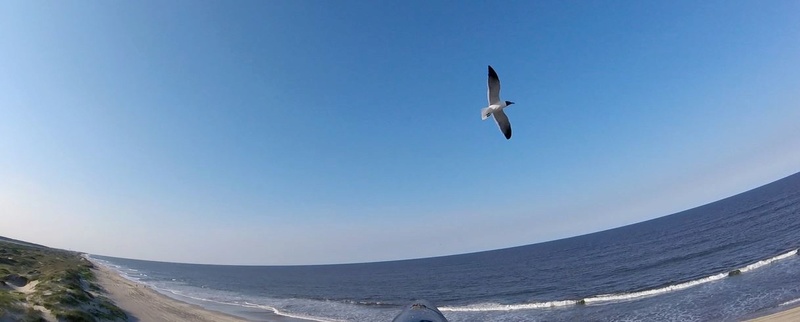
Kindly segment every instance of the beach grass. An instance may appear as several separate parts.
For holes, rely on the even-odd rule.
[[[93,264],[84,258],[79,253],[49,248],[36,245],[17,243],[0,240],[0,294],[0,320],[7,318],[25,321],[45,321],[53,318],[62,321],[123,321],[127,319],[127,315],[112,302],[102,295],[102,290],[96,283],[92,270]]]

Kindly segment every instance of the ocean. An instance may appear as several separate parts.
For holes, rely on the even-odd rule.
[[[262,321],[272,314],[318,321],[390,321],[413,299],[426,299],[436,304],[450,321],[724,321],[739,320],[774,310],[800,304],[800,177],[799,173],[775,182],[726,199],[671,215],[623,227],[561,240],[490,251],[433,258],[372,263],[302,266],[242,266],[166,263],[90,255],[95,262],[115,269],[125,277],[145,284],[171,297],[256,321]]]

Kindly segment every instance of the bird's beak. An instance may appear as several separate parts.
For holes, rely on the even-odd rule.
[[[516,103],[509,101],[509,104],[507,105],[511,105]]]

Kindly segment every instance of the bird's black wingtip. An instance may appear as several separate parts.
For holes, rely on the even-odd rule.
[[[493,68],[489,65],[488,68],[488,73],[489,77],[494,78],[492,79],[496,79],[498,78],[497,74]]]
[[[512,131],[510,127],[506,128],[508,129],[503,129],[503,131],[502,131],[506,139],[508,140],[510,139],[512,135]]]

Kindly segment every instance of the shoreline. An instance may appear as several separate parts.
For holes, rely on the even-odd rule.
[[[218,306],[239,310],[241,315],[236,315],[216,310],[193,303],[175,298],[161,293],[144,284],[135,282],[123,277],[115,270],[93,261],[95,268],[92,268],[98,283],[104,290],[104,295],[110,299],[128,315],[128,321],[202,321],[238,322],[247,321],[270,322],[311,322],[315,320],[301,319],[279,315],[267,310],[234,306],[219,303]],[[757,313],[742,320],[749,322],[785,322],[800,321],[800,303],[783,308],[777,307]]]
[[[282,316],[263,309],[250,309],[242,307],[241,312],[242,316],[235,315],[211,309],[170,297],[157,291],[146,285],[126,279],[112,269],[97,263],[93,262],[95,266],[92,270],[97,282],[104,291],[104,295],[111,300],[128,315],[128,321],[171,321],[180,322],[184,321],[231,322],[257,321],[264,322],[301,322],[312,321]],[[236,307],[230,304],[231,308]]]
[[[765,315],[758,316],[744,321],[751,322],[785,322],[800,321],[800,305],[790,305],[784,309],[779,307],[765,312]]]

